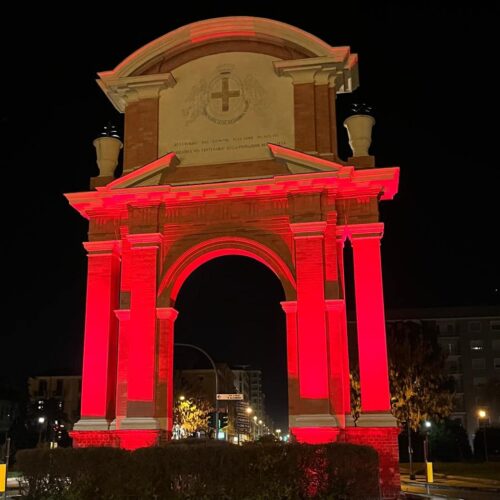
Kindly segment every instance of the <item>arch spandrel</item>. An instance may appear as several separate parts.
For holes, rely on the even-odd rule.
[[[277,246],[281,248],[272,248],[269,244],[263,243],[257,239],[251,239],[246,237],[228,236],[223,236],[209,239],[200,238],[196,241],[187,238],[170,251],[171,257],[166,259],[158,293],[158,307],[173,306],[180,288],[189,275],[197,268],[210,260],[220,257],[233,255],[248,257],[260,262],[270,269],[279,279],[284,289],[286,300],[296,300],[296,288],[295,273],[291,263],[291,254],[285,244]]]

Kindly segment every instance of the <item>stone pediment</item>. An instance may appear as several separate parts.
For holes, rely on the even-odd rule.
[[[183,167],[175,152],[170,153],[124,176],[113,181],[99,190],[109,190],[162,185],[183,185],[267,178],[284,175],[324,172],[336,172],[343,167],[340,164],[277,145],[267,144],[272,158],[268,160],[252,162]]]
[[[311,34],[292,26],[273,20],[249,17],[226,17],[197,22],[172,31],[146,45],[129,56],[112,70],[99,73],[97,82],[118,111],[125,113],[124,162],[124,175],[174,151],[182,167],[203,167],[196,179],[220,180],[222,171],[232,162],[231,170],[240,172],[230,177],[248,178],[248,166],[253,170],[250,178],[283,173],[283,162],[275,159],[268,147],[270,143],[322,157],[334,158],[336,154],[336,139],[334,135],[335,95],[353,91],[358,85],[357,55],[351,53],[348,46],[333,47]],[[167,171],[179,182],[186,182],[184,173]],[[296,172],[308,170],[293,164],[292,171]],[[248,163],[239,169],[237,163]]]

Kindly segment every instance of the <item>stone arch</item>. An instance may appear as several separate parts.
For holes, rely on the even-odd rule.
[[[217,52],[233,50],[267,53],[286,59],[292,59],[312,57],[333,56],[337,50],[313,35],[293,26],[281,22],[263,18],[240,16],[209,19],[192,23],[165,34],[134,52],[120,63],[112,71],[99,73],[101,77],[111,76],[119,78],[169,71],[178,65],[183,64],[192,58],[186,53],[193,52],[196,58],[196,52],[199,47],[204,47],[204,55],[207,55],[206,49],[209,44]],[[175,61],[179,62],[173,66],[171,62],[168,68],[162,66],[162,61]],[[244,42],[240,47],[237,42]]]
[[[284,289],[286,300],[296,300],[296,282],[293,272],[282,257],[266,245],[248,238],[226,236],[211,239],[195,244],[184,251],[166,271],[163,276],[159,288],[159,303],[174,305],[179,291],[183,283],[192,272],[203,264],[217,257],[233,255],[249,257],[260,262],[270,269],[279,279]]]

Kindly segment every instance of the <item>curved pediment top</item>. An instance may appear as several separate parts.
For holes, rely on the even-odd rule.
[[[194,51],[192,59],[202,55],[196,55],[196,49],[202,46],[204,55],[221,51],[227,51],[228,43],[240,42],[241,46],[240,51],[266,52],[282,59],[295,59],[311,57],[334,57],[340,51],[345,53],[346,47],[333,47],[311,34],[288,24],[264,18],[248,17],[223,17],[196,22],[182,27],[168,33],[137,50],[116,66],[114,70],[99,73],[100,78],[123,78],[142,75],[165,73],[186,62],[189,58],[186,53]]]

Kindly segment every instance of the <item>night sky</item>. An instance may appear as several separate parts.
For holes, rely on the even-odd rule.
[[[83,6],[57,12],[48,4],[4,17],[2,31],[2,105],[0,109],[3,195],[2,209],[3,323],[0,345],[0,380],[23,380],[27,375],[70,374],[81,371],[84,315],[86,259],[81,243],[86,239],[87,222],[70,208],[62,193],[88,190],[89,177],[98,173],[92,141],[110,119],[121,128],[122,120],[95,82],[96,72],[111,69],[140,46],[186,23],[227,15],[251,15],[286,22],[318,36],[331,45],[348,45],[360,58],[360,90],[338,98],[340,156],[350,155],[345,130],[341,125],[353,102],[365,101],[373,106],[376,120],[371,151],[380,166],[401,166],[400,194],[380,207],[386,228],[382,246],[386,304],[388,308],[429,306],[496,305],[500,300],[499,201],[498,104],[497,62],[498,12],[493,6],[469,8],[434,6],[363,7],[328,3],[331,13],[314,15],[278,2],[252,3],[253,8],[213,7],[198,8],[182,1],[149,8],[146,1],[131,9],[112,2],[87,11]],[[279,425],[284,425],[286,410],[284,317],[278,302],[284,298],[280,283],[271,272],[256,262],[236,257],[212,261],[196,271],[185,284],[178,299],[177,341],[196,343],[209,351],[217,361],[262,368],[269,409]],[[181,358],[189,364],[186,352]]]

